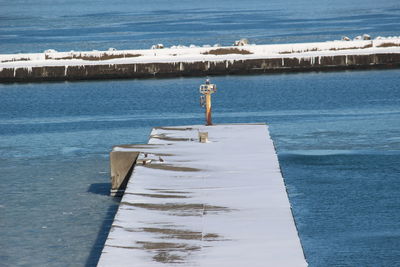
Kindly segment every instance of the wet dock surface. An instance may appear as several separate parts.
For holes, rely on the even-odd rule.
[[[294,221],[273,143],[264,124],[236,124],[230,125],[173,127],[153,129],[148,145],[127,146],[113,148],[122,151],[140,151],[138,162],[129,181],[101,256],[98,266],[258,266],[307,266]],[[199,143],[198,132],[208,132],[209,142]]]

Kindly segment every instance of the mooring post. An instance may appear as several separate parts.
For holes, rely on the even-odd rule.
[[[205,83],[201,85],[199,90],[201,94],[203,94],[200,98],[200,102],[202,107],[205,107],[205,114],[206,124],[207,126],[212,125],[212,118],[211,114],[212,110],[211,103],[211,94],[216,92],[217,88],[215,84],[211,84],[208,78]]]

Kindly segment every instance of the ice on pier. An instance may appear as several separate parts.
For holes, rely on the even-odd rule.
[[[224,62],[228,60],[264,59],[273,58],[302,58],[306,59],[312,57],[347,55],[364,55],[384,53],[400,53],[400,37],[396,36],[384,37],[379,36],[374,39],[369,40],[370,36],[364,35],[359,36],[356,40],[342,40],[311,43],[280,44],[266,45],[244,45],[239,47],[233,46],[204,45],[200,47],[193,45],[189,47],[183,45],[173,46],[169,48],[165,48],[163,44],[158,44],[147,50],[122,50],[110,49],[107,51],[82,51],[58,52],[51,49],[47,50],[43,53],[21,54],[4,54],[0,55],[0,68],[20,68],[50,66],[74,66],[116,64],[164,63],[183,62],[204,62],[208,61],[217,62]],[[221,54],[211,52],[217,49],[222,49],[229,52]],[[236,53],[237,49],[247,53]],[[154,53],[154,49],[157,49],[157,53]]]
[[[265,124],[237,124],[239,125],[188,126],[157,128],[153,129],[148,146],[137,146],[136,151],[140,151],[139,161],[148,160],[148,164],[136,166],[129,182],[102,253],[98,266],[102,267],[125,266],[170,266],[229,266],[234,267],[250,266],[254,267],[275,266],[307,266],[292,214],[290,205],[274,147]],[[201,144],[198,140],[198,132],[208,132],[209,142]],[[134,145],[128,149],[136,149]]]

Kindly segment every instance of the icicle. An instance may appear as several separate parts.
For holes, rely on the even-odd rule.
[[[348,65],[348,56],[346,54],[345,59],[345,64]]]
[[[182,61],[181,63],[180,61],[180,67],[179,65],[180,71],[183,71],[184,70],[183,65]]]
[[[66,65],[64,71],[64,76],[67,76],[68,66],[69,65]]]
[[[284,58],[282,58],[282,66],[284,66]]]

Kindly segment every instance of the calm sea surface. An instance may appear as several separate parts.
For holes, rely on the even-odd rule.
[[[245,122],[267,122],[276,145],[302,243],[310,266],[400,266],[400,70],[388,70],[244,76],[210,77],[220,87],[213,101],[214,123]],[[203,111],[198,104],[198,86],[204,78],[164,79],[0,85],[0,266],[92,266],[96,263],[118,202],[109,196],[109,180],[108,153],[113,145],[125,143],[146,143],[152,126],[195,124],[203,123]],[[400,35],[400,3],[396,1],[262,1],[121,1],[52,1],[48,0],[26,1],[0,1],[0,53],[38,52],[51,48],[61,51],[118,48],[147,48],[153,44],[178,45],[229,44],[244,36],[257,43],[271,43],[337,40],[343,35],[353,36],[366,33],[376,36]]]

